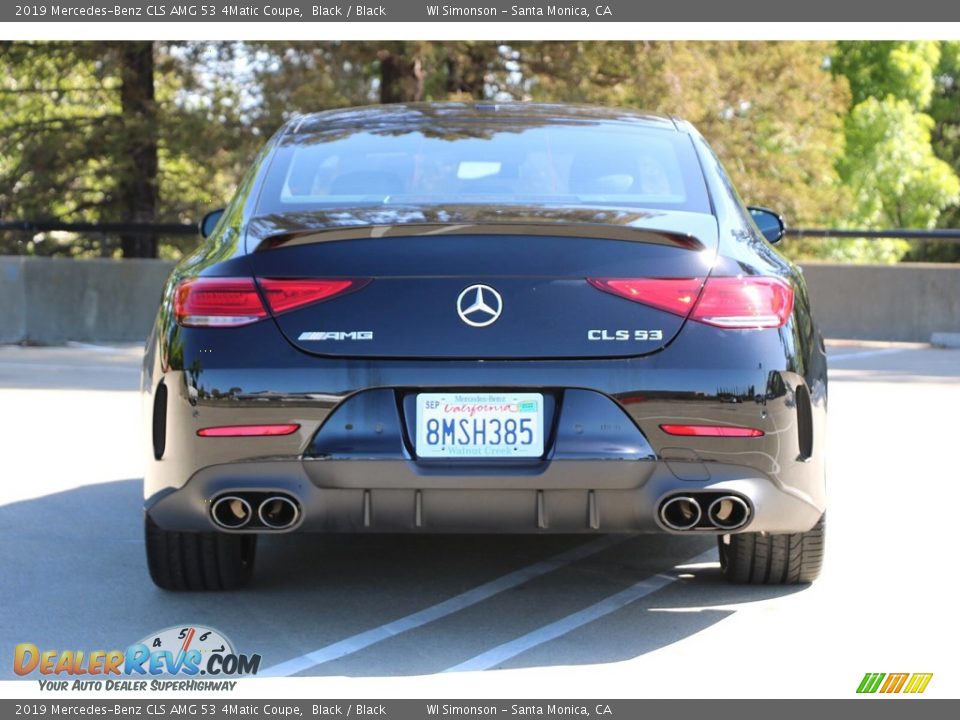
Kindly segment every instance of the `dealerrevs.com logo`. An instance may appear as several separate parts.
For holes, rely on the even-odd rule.
[[[237,682],[223,679],[257,674],[262,657],[258,654],[238,654],[229,639],[217,630],[200,626],[174,626],[150,635],[122,650],[74,650],[42,649],[33,643],[22,643],[15,646],[13,667],[16,675],[66,676],[72,679],[40,679],[41,689],[48,690],[210,690],[232,690]],[[188,678],[183,680],[159,680],[162,676]]]
[[[924,692],[933,676],[933,673],[871,673],[867,672],[864,676],[859,685],[856,692],[860,694],[871,694],[875,693],[890,694],[904,693],[909,694],[918,694]]]

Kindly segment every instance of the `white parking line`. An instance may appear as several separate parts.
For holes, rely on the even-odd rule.
[[[553,640],[574,630],[620,609],[675,582],[680,577],[658,574],[638,582],[626,589],[579,611],[508,642],[493,648],[448,669],[443,672],[479,671],[491,668],[546,642]],[[716,550],[710,550],[688,560],[683,565],[709,562],[715,558]]]
[[[118,354],[126,354],[142,352],[145,344],[144,342],[136,342],[124,343],[113,345],[103,345],[78,341],[67,340],[65,344],[67,347],[88,350],[96,352]]]
[[[259,676],[274,677],[287,676],[348,655],[404,632],[417,628],[481,602],[506,590],[613,547],[632,537],[632,535],[611,535],[584,544],[548,559],[517,570],[437,604],[378,627],[365,631],[298,657],[279,663],[260,672]]]
[[[835,355],[828,353],[828,362],[841,361],[849,359],[864,358],[891,354],[909,351],[919,349],[914,347],[899,347],[895,348],[885,348],[881,349],[867,350],[860,352],[852,352]]]

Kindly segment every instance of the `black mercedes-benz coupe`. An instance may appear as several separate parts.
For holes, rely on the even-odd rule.
[[[744,206],[714,153],[690,124],[676,118],[626,110],[565,105],[444,103],[355,108],[299,117],[287,123],[263,148],[229,206],[204,218],[202,247],[179,264],[169,279],[145,357],[142,386],[151,441],[145,488],[146,556],[154,583],[172,591],[235,589],[250,579],[259,534],[293,532],[437,533],[697,533],[717,536],[723,574],[736,583],[808,583],[819,574],[824,549],[827,362],[800,271],[773,248],[784,229],[775,212]]]

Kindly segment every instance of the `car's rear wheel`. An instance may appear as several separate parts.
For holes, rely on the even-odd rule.
[[[213,532],[181,532],[164,530],[158,526],[147,516],[145,520],[145,538],[148,567],[153,582],[161,589],[179,591],[216,591],[236,589],[246,584],[251,577],[254,565],[257,535],[244,535]]]
[[[817,578],[822,568],[825,544],[825,513],[812,529],[804,533],[781,534],[743,533],[720,536],[718,540],[722,573],[726,580],[734,583],[771,585],[809,583]]]

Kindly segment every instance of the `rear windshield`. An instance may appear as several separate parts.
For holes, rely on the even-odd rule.
[[[259,202],[258,214],[266,214],[373,205],[548,204],[667,209],[707,213],[711,212],[702,173],[689,136],[672,130],[626,124],[583,122],[556,125],[540,120],[535,123],[462,122],[456,125],[411,125],[339,128],[285,137],[273,158]]]

